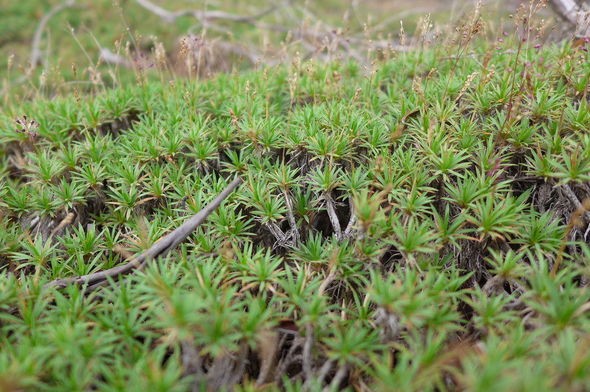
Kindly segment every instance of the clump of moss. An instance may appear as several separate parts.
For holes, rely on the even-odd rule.
[[[1,228],[0,243],[0,386],[6,389],[97,390],[285,389],[433,390],[494,388],[498,390],[543,389],[583,390],[590,378],[588,353],[590,253],[588,246],[590,182],[590,152],[588,86],[590,63],[587,52],[565,45],[514,50],[513,42],[500,47],[479,43],[451,58],[441,50],[416,50],[377,65],[368,73],[355,63],[301,64],[236,75],[223,75],[206,82],[153,83],[109,91],[95,97],[39,100],[11,108],[0,115]],[[164,259],[151,262],[146,269],[86,295],[83,287],[43,288],[52,279],[87,274],[121,264],[130,253],[143,251],[213,199],[238,174],[245,182],[189,239]]]

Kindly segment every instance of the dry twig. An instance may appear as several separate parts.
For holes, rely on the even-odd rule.
[[[128,68],[132,67],[132,63],[124,57],[113,52],[106,48],[100,48],[100,59],[106,63],[111,64],[123,66]]]
[[[333,228],[335,237],[338,241],[342,240],[342,230],[340,224],[339,219],[336,212],[334,201],[329,194],[326,193],[324,196],[324,199],[326,203],[326,207],[329,219]]]
[[[35,31],[33,39],[31,46],[31,51],[29,63],[30,70],[33,70],[41,61],[41,52],[40,48],[42,36],[50,19],[60,12],[66,9],[71,7],[75,4],[75,0],[68,0],[54,7],[46,14],[42,17]]]
[[[572,0],[551,0],[550,3],[555,11],[560,17],[571,25],[575,27],[576,31],[575,32],[576,37],[590,37],[590,8],[584,2]]]
[[[209,11],[189,10],[169,11],[155,4],[148,0],[136,0],[138,4],[161,18],[170,24],[180,17],[191,16],[205,24],[210,21],[215,20],[225,20],[233,22],[253,24],[252,23],[256,20],[261,18],[271,13],[283,5],[275,5],[254,15],[246,16],[233,14],[221,11]]]
[[[587,211],[586,209],[582,203],[578,198],[569,185],[566,184],[561,188],[563,192],[566,196],[572,203],[574,206],[580,213],[582,215],[590,222],[590,211]]]
[[[106,270],[86,275],[71,278],[59,279],[47,283],[45,287],[53,287],[62,288],[72,284],[83,285],[89,285],[91,290],[107,282],[109,278],[116,278],[144,267],[146,263],[151,260],[165,255],[188,237],[196,228],[202,224],[205,220],[237,187],[242,181],[240,177],[237,177],[212,201],[196,214],[172,232],[162,238],[147,250],[125,264]]]

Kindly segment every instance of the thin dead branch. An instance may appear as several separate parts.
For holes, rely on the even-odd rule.
[[[152,13],[158,16],[168,23],[173,23],[176,19],[187,16],[193,17],[203,24],[216,20],[224,20],[234,22],[251,24],[255,21],[273,12],[284,5],[282,4],[277,4],[253,15],[248,16],[233,14],[221,11],[209,11],[189,10],[169,11],[155,4],[148,0],[135,0],[138,4]]]
[[[324,381],[329,372],[332,371],[333,366],[334,362],[333,360],[329,360],[324,363],[324,365],[320,368],[318,376],[318,383],[321,385]]]
[[[323,295],[323,294],[328,287],[335,279],[337,275],[337,271],[335,267],[332,267],[328,275],[321,284],[319,288],[318,289],[318,295]]]
[[[338,370],[336,374],[332,380],[329,386],[323,389],[323,391],[333,391],[338,390],[338,388],[348,373],[348,366],[346,365],[342,365]]]
[[[258,337],[258,354],[260,362],[260,370],[256,382],[256,386],[261,386],[267,382],[272,369],[276,366],[277,355],[280,347],[279,335],[277,331],[263,331]]]
[[[125,264],[106,270],[86,275],[71,278],[59,279],[47,283],[44,287],[53,287],[62,288],[72,284],[81,285],[89,285],[90,289],[98,287],[108,281],[109,278],[114,279],[144,267],[149,261],[165,255],[183,241],[199,226],[203,223],[206,219],[237,187],[242,181],[240,177],[236,177],[217,197],[196,214],[176,229],[158,241],[151,247]]]
[[[349,199],[349,204],[350,216],[349,221],[345,229],[343,234],[344,238],[351,238],[353,235],[355,230],[355,226],[357,221],[357,217],[355,211],[354,203],[353,203],[352,199]]]
[[[305,342],[303,347],[302,358],[302,363],[303,371],[305,378],[309,380],[312,379],[313,374],[312,373],[312,349],[314,337],[312,324],[308,323],[305,327],[306,331]]]
[[[40,47],[43,34],[46,28],[49,21],[56,15],[62,11],[75,5],[75,0],[67,0],[65,2],[55,6],[46,14],[42,17],[35,31],[32,42],[31,47],[31,52],[29,62],[29,70],[33,70],[36,66],[40,64],[42,56]]]
[[[575,207],[580,213],[582,215],[586,218],[589,223],[590,221],[590,212],[589,210],[588,212],[582,203],[578,198],[569,185],[566,184],[561,188],[566,197],[570,200]]]
[[[575,33],[576,37],[590,37],[590,7],[583,2],[581,2],[574,0],[551,0],[550,3],[553,9],[563,20],[567,22],[575,28]]]
[[[106,63],[115,65],[119,66],[123,66],[127,68],[132,68],[132,63],[124,57],[113,52],[106,48],[100,48],[100,60]]]
[[[265,223],[264,226],[266,227],[276,240],[279,246],[284,246],[286,245],[288,241],[287,240],[288,236],[283,232],[277,224],[273,222],[268,222],[270,223]]]
[[[293,208],[291,198],[287,191],[282,191],[285,198],[285,204],[287,208],[287,215],[289,223],[291,227],[291,231],[293,235],[293,245],[295,245],[299,242],[300,238],[295,217],[293,212]]]
[[[339,220],[335,209],[334,202],[330,195],[326,194],[324,197],[326,204],[327,211],[329,219],[333,228],[336,238],[339,242],[342,238],[342,232]]]
[[[279,382],[281,378],[285,373],[288,367],[293,363],[301,360],[301,355],[296,355],[296,352],[301,346],[302,339],[296,338],[293,342],[286,355],[280,360],[278,365],[275,370],[273,380],[275,382]],[[282,346],[280,343],[278,347]]]
[[[66,227],[72,224],[74,221],[76,217],[76,213],[72,212],[69,212],[60,222],[57,227],[55,227],[51,232],[49,237],[53,237],[58,234]]]
[[[197,349],[192,342],[185,340],[181,342],[182,355],[181,357],[185,375],[194,375],[194,386],[193,391],[198,391],[200,384],[204,378],[202,367],[202,359]]]

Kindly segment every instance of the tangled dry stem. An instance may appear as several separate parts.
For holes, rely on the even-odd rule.
[[[142,268],[151,260],[164,256],[182,242],[198,227],[205,221],[210,214],[216,210],[219,206],[239,185],[242,181],[241,177],[236,177],[217,197],[196,214],[176,229],[159,240],[151,247],[125,264],[106,270],[82,276],[54,280],[46,284],[46,287],[50,287],[63,288],[69,285],[89,285],[90,290],[99,287],[110,279],[114,279]]]

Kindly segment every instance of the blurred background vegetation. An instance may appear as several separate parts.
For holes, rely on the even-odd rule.
[[[353,58],[362,62],[368,62],[415,45],[444,44],[445,31],[454,28],[473,13],[479,2],[462,0],[343,1],[257,0],[245,2],[233,0],[194,1],[130,0],[0,0],[0,85],[5,103],[20,97],[49,96],[71,90],[83,92],[152,77],[169,80],[179,76],[206,77],[216,73],[306,59],[331,60],[339,58]],[[523,1],[511,0],[494,0],[483,3],[480,8],[486,22],[487,34],[492,37],[509,28],[510,16]],[[553,13],[547,9],[541,12],[551,21]]]

